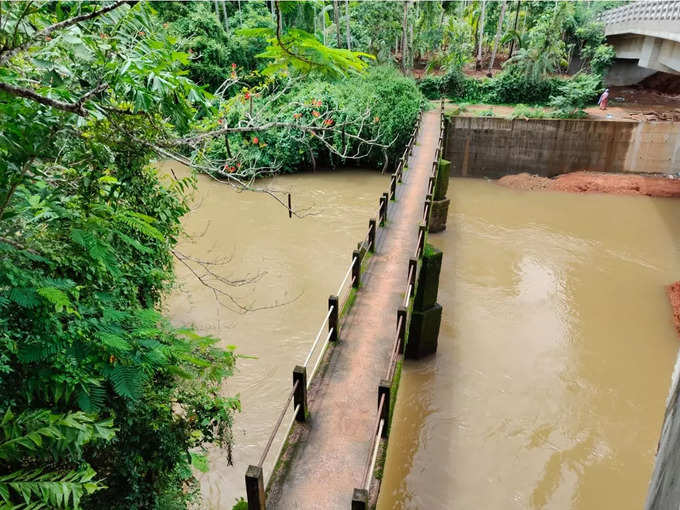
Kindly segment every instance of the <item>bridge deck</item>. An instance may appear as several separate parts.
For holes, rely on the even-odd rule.
[[[439,112],[433,111],[424,114],[416,145],[395,203],[390,203],[389,219],[378,240],[375,254],[362,276],[362,285],[353,307],[345,319],[337,346],[331,353],[327,367],[316,378],[309,394],[311,422],[298,442],[295,453],[286,471],[272,487],[267,508],[292,509],[350,509],[353,487],[359,487],[369,452],[377,410],[377,387],[387,368],[395,334],[397,310],[403,299],[409,259],[415,251],[428,183],[439,134]]]

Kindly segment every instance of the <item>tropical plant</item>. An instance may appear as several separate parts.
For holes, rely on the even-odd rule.
[[[586,112],[582,109],[589,103],[594,102],[601,88],[601,76],[593,74],[580,73],[557,88],[559,93],[551,98],[550,105],[557,109],[556,116],[566,118],[577,118],[586,117]]]
[[[188,129],[197,111],[208,107],[209,96],[183,75],[189,55],[180,52],[147,5],[118,2],[107,4],[4,3],[0,37],[0,257],[0,475],[0,497],[5,508],[183,508],[198,495],[192,466],[204,465],[200,452],[209,444],[231,445],[231,416],[240,407],[237,399],[220,396],[221,382],[232,373],[235,360],[233,348],[220,348],[217,340],[172,327],[158,311],[162,294],[171,286],[174,246],[181,229],[180,218],[188,209],[183,193],[195,185],[192,177],[163,184],[157,172],[149,165],[157,139]]]

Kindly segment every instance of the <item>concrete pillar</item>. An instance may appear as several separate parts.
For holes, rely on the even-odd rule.
[[[397,313],[397,317],[398,337],[399,344],[398,351],[401,355],[404,351],[405,336],[407,319],[407,311],[406,307],[398,307]]]
[[[437,301],[439,281],[443,256],[443,253],[439,250],[435,249],[428,245],[428,254],[422,256],[421,268],[418,277],[413,305],[413,309],[421,311],[431,308]]]
[[[381,396],[382,398],[384,394],[384,401],[380,416],[384,421],[382,432],[382,437],[384,438],[388,437],[389,433],[389,417],[390,407],[391,385],[391,381],[383,379],[380,383],[378,387],[378,405],[379,407]]]
[[[440,232],[446,229],[448,214],[450,203],[450,199],[447,198],[442,200],[434,201],[433,200],[429,220],[428,231],[431,233],[435,233]]]
[[[438,336],[441,322],[442,308],[440,304],[435,304],[434,306],[424,311],[412,311],[410,320],[408,341],[405,346],[404,351],[405,358],[410,359],[420,359],[436,352],[438,345]]]
[[[328,301],[329,311],[333,307],[328,319],[329,329],[330,334],[329,341],[334,342],[338,340],[338,329],[339,307],[339,303],[338,296],[330,295]]]
[[[295,389],[294,396],[294,408],[300,406],[295,417],[296,421],[305,423],[308,410],[307,389],[307,374],[306,367],[297,365],[294,369],[293,374],[293,384],[298,383]]]
[[[442,200],[446,197],[448,189],[450,173],[451,162],[443,159],[439,161],[437,174],[436,177],[436,182],[433,200]]]
[[[411,257],[409,260],[409,272],[411,276],[410,281],[406,283],[411,285],[411,291],[410,296],[412,297],[415,293],[416,281],[417,269],[418,259]]]
[[[419,239],[418,250],[419,256],[423,256],[422,255],[424,249],[426,233],[426,226],[423,222],[419,226]]]
[[[380,225],[381,227],[385,225],[386,218],[387,214],[387,195],[385,192],[380,198],[380,206],[379,219]]]
[[[352,288],[358,289],[360,285],[361,265],[361,261],[362,259],[361,254],[358,250],[354,250],[352,254],[352,260],[354,261],[352,267]]]
[[[355,488],[353,491],[353,496],[351,506],[351,510],[368,510],[368,491],[365,489],[359,489]]]
[[[247,470],[245,477],[246,488],[247,496],[248,510],[265,510],[265,497],[263,473],[262,467],[250,465]]]
[[[376,229],[377,223],[376,225],[376,220],[372,218],[369,221],[368,244],[368,249],[371,253],[375,251]]]
[[[428,254],[423,254],[421,267],[418,276],[415,295],[412,308],[408,332],[408,341],[405,346],[404,351],[405,358],[417,359],[436,353],[442,312],[442,306],[436,303],[442,259],[442,252],[428,246]]]

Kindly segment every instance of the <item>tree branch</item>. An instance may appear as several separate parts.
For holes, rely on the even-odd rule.
[[[53,32],[71,26],[75,24],[95,18],[107,13],[129,2],[128,0],[120,0],[99,10],[86,14],[74,17],[51,25],[37,32],[29,39],[23,43],[13,48],[3,51],[0,55],[0,65],[4,64],[10,59],[18,53],[28,48],[36,39],[49,36]]]
[[[103,91],[109,86],[106,82],[99,85],[94,89],[88,92],[79,98],[77,102],[73,103],[56,100],[38,94],[29,88],[18,87],[0,81],[0,89],[12,95],[25,98],[30,99],[44,105],[49,106],[64,111],[76,114],[82,117],[86,117],[88,113],[84,107],[84,103],[95,95]]]

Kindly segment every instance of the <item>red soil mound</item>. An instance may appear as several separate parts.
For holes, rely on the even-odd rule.
[[[668,286],[667,291],[673,312],[674,323],[677,331],[680,335],[680,282],[676,282]]]
[[[582,193],[606,193],[628,195],[643,195],[655,197],[680,197],[680,179],[674,179],[663,177],[656,177],[637,175],[589,172],[580,171],[561,175],[551,179],[525,173],[505,176],[498,180],[499,184],[515,189],[532,190],[549,190]]]

